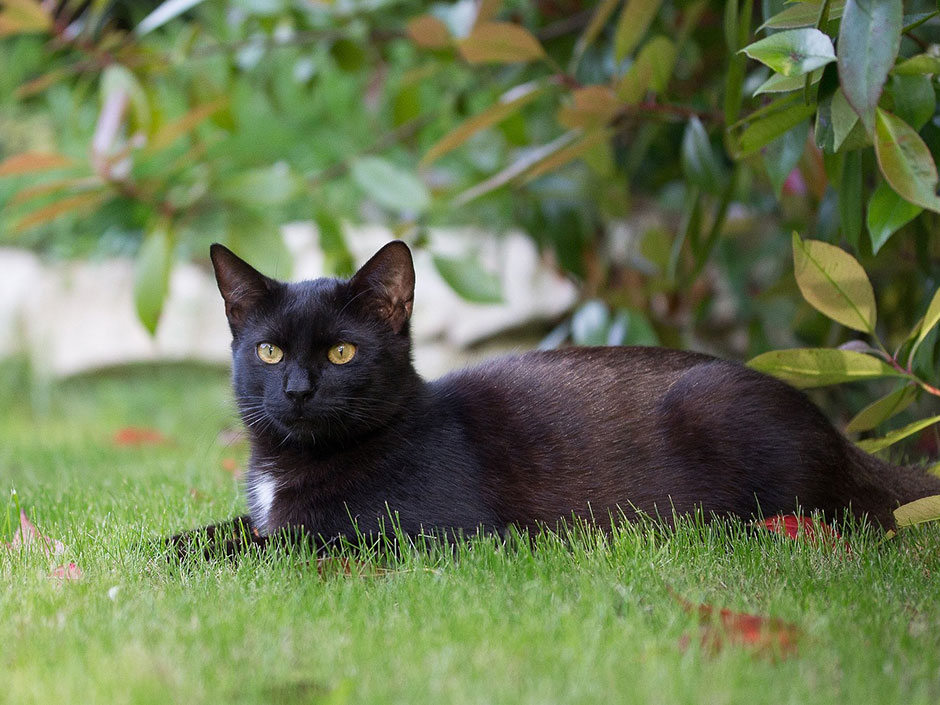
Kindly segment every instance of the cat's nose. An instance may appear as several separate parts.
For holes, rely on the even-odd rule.
[[[299,370],[291,370],[285,380],[284,389],[285,395],[293,402],[298,405],[302,404],[308,400],[314,393],[314,389],[308,374],[303,371]]]
[[[286,396],[293,402],[298,405],[305,403],[313,394],[313,390],[308,388],[309,389],[285,389]]]

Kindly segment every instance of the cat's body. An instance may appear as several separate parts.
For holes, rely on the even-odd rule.
[[[743,366],[701,354],[655,348],[575,348],[501,358],[426,384],[411,366],[409,327],[414,278],[409,251],[402,243],[390,243],[349,281],[326,279],[287,285],[265,278],[219,245],[212,249],[213,260],[233,334],[233,378],[237,399],[251,439],[252,457],[246,483],[252,526],[262,536],[298,526],[324,541],[390,529],[393,520],[405,534],[549,527],[578,515],[603,525],[643,512],[664,517],[692,512],[746,517],[816,509],[834,517],[847,510],[889,526],[898,504],[940,491],[940,481],[911,469],[895,468],[863,452],[847,441],[800,391]]]

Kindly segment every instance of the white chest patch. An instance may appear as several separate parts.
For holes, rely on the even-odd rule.
[[[271,508],[274,500],[277,484],[273,478],[265,475],[260,475],[251,486],[249,499],[251,516],[254,522],[260,529],[265,530],[267,526]]]

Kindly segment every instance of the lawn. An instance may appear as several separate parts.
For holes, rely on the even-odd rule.
[[[397,560],[351,562],[352,576],[337,562],[324,565],[284,553],[179,565],[165,560],[151,539],[232,515],[244,509],[235,474],[246,458],[224,371],[212,368],[144,367],[101,374],[52,385],[30,382],[23,365],[0,366],[0,511],[0,530],[11,540],[17,502],[42,532],[66,543],[66,556],[54,560],[37,550],[0,551],[0,702],[5,703],[505,703],[938,703],[940,696],[940,531],[932,526],[904,532],[890,542],[864,530],[848,537],[849,549],[731,527],[682,526],[672,534],[645,527],[625,529],[610,539],[586,535],[564,542],[544,536],[533,550],[480,539],[454,555],[410,550]],[[750,633],[697,617],[699,603],[784,621],[758,623],[758,645],[740,644]],[[75,581],[50,577],[53,566],[71,560],[83,571]]]

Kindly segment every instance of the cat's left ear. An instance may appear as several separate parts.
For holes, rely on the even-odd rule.
[[[395,240],[387,244],[359,269],[349,282],[356,297],[361,297],[367,309],[381,319],[387,322],[396,333],[400,333],[410,319],[413,307],[415,276],[411,252],[404,242]]]

